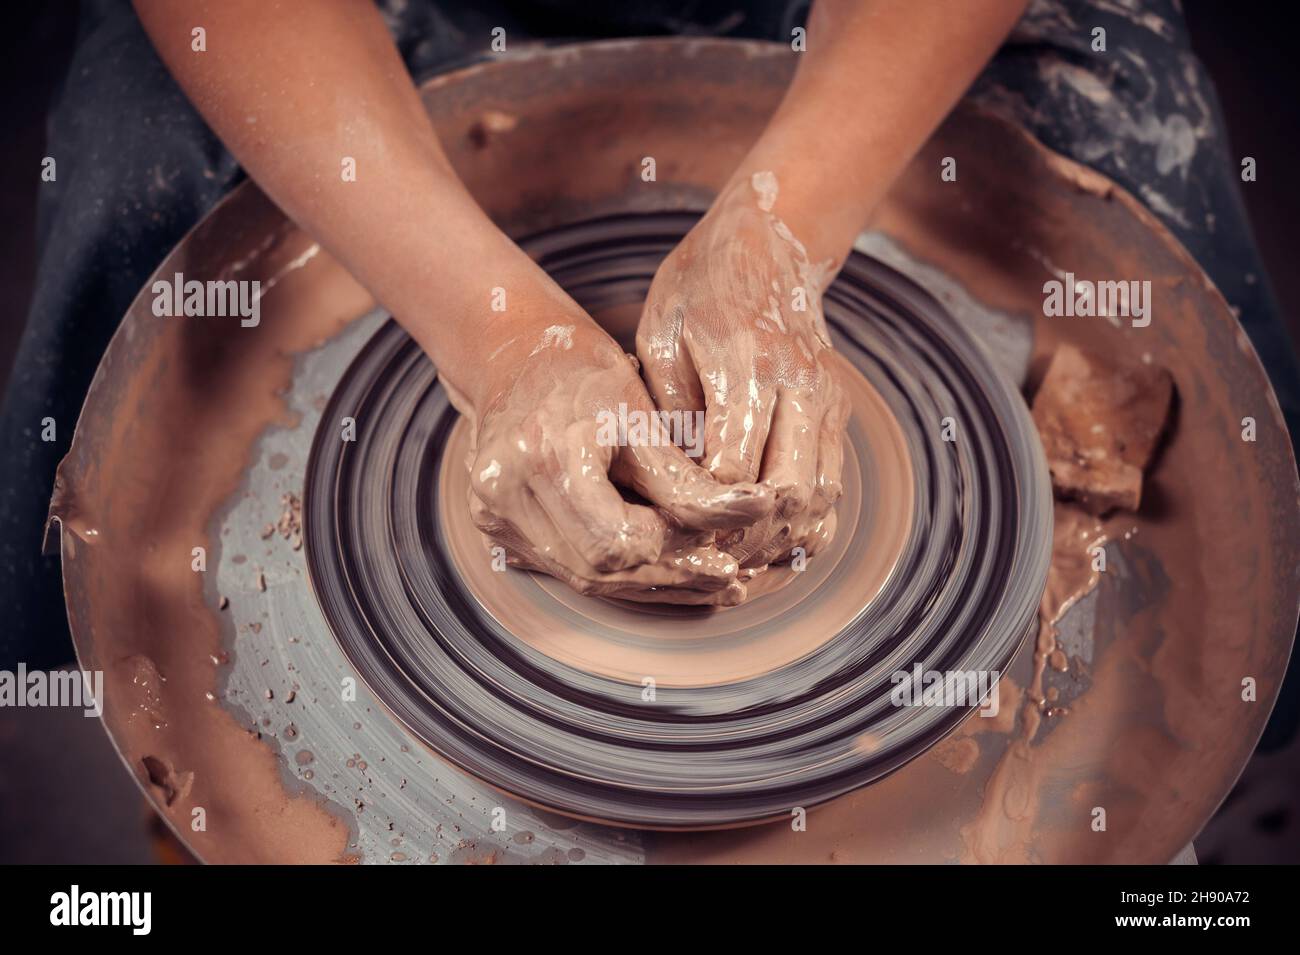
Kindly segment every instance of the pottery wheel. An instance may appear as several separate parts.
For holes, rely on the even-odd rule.
[[[296,228],[250,181],[231,192],[165,260],[124,317],[93,382],[53,496],[48,544],[61,555],[69,618],[81,667],[104,672],[104,726],[152,804],[197,857],[216,863],[441,862],[1167,862],[1197,834],[1250,758],[1287,669],[1300,595],[1300,488],[1285,424],[1251,344],[1202,270],[1138,201],[1098,175],[1044,149],[1013,124],[967,102],[953,112],[896,183],[826,303],[839,354],[856,374],[850,481],[835,545],[769,595],[713,615],[621,610],[520,572],[486,575],[482,541],[454,534],[457,431],[430,368],[337,261]],[[795,66],[787,45],[691,38],[621,41],[522,52],[431,79],[420,92],[454,166],[485,210],[626,343],[653,268],[725,182],[784,94]],[[1032,394],[1036,369],[1060,341],[1149,359],[1174,376],[1178,413],[1138,513],[1110,523],[1105,574],[1055,624],[1069,670],[1041,669],[1043,691],[1065,715],[1039,719],[1037,641],[1025,641],[1000,683],[1000,717],[969,719],[890,776],[864,786],[942,735],[964,712],[884,707],[886,675],[916,659],[931,667],[996,667],[1020,638],[1043,579],[1034,546],[1051,539],[1022,400],[989,367],[973,336],[1015,385]],[[1082,276],[1151,278],[1157,315],[1147,328],[1045,318],[1041,290],[1056,262]],[[156,317],[149,284],[175,275],[262,281],[261,323]],[[601,826],[509,798],[501,788],[571,814],[703,826],[784,814],[787,823],[679,833]],[[792,827],[788,810],[856,786]],[[958,156],[963,174],[936,194],[936,168]],[[914,492],[880,501],[873,489],[903,476]],[[342,444],[338,416],[356,417],[358,442]],[[637,175],[644,155],[660,157],[657,183]],[[518,122],[506,133],[484,122],[504,111]],[[1257,442],[1243,443],[1237,422],[1257,421]],[[957,442],[941,442],[942,417],[955,418]],[[655,702],[641,700],[645,676],[657,679]],[[1107,831],[1094,830],[1094,807],[1107,807]]]
[[[1045,469],[1024,403],[970,336],[929,295],[889,267],[855,253],[826,296],[825,310],[852,399],[845,484],[835,542],[800,572],[776,567],[773,586],[736,609],[637,607],[578,595],[553,579],[516,570],[493,571],[487,547],[468,520],[465,462],[468,437],[429,360],[394,322],[383,326],[348,369],[323,414],[309,460],[304,498],[305,539],[313,584],[335,636],[373,693],[422,741],[460,768],[520,798],[573,816],[654,828],[714,827],[754,822],[823,802],[894,770],[952,729],[975,706],[898,707],[890,699],[898,671],[1002,672],[1032,627],[1049,560],[1052,516]],[[623,215],[569,226],[524,240],[523,246],[585,307],[625,340],[657,265],[695,221],[689,214]],[[344,418],[358,422],[355,441],[341,439]]]

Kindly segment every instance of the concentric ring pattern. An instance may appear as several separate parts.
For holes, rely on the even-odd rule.
[[[1045,464],[1024,403],[977,343],[929,295],[898,273],[855,252],[827,293],[824,308],[837,348],[880,394],[899,422],[911,459],[915,501],[908,541],[884,587],[813,651],[771,671],[719,685],[655,688],[582,671],[539,652],[510,631],[469,591],[450,556],[437,505],[441,455],[456,417],[429,361],[396,323],[388,322],[363,349],[331,397],[309,460],[304,507],[306,545],[313,584],[329,625],[358,674],[413,734],[456,766],[524,800],[576,816],[647,828],[705,828],[761,821],[825,801],[895,770],[951,730],[971,711],[969,706],[895,706],[890,697],[899,672],[1001,672],[1032,628],[1051,553],[1051,500]],[[643,298],[656,266],[696,220],[686,213],[596,219],[532,237],[523,246],[590,311]],[[356,441],[340,440],[340,420],[355,419]],[[845,558],[834,573],[851,585],[853,561]],[[870,474],[869,449],[852,448]],[[541,607],[536,626],[560,609]],[[766,625],[779,629],[793,622],[779,616]]]

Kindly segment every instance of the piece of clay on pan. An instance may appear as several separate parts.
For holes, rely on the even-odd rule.
[[[1119,508],[1136,511],[1141,501],[1143,473],[1152,458],[1168,417],[1173,395],[1173,380],[1164,367],[1108,356],[1066,344],[1057,349],[1033,404],[1033,419],[1042,440],[1056,495],[1076,502],[1096,516]]]

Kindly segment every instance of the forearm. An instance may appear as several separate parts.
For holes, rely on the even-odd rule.
[[[472,372],[531,323],[553,320],[555,310],[577,307],[485,216],[454,173],[380,17],[369,0],[331,0],[309,4],[263,0],[135,0],[139,17],[165,62],[200,112],[255,180],[287,214],[341,261],[407,328],[462,393],[478,403],[484,376]],[[206,52],[193,51],[190,31],[201,26],[206,32]],[[506,312],[492,311],[494,287],[506,289]]]
[[[747,183],[755,172],[770,171],[775,175],[779,193],[773,210],[805,245],[813,263],[832,259],[837,268],[883,195],[994,53],[1027,4],[1023,0],[815,0],[808,28],[807,46],[793,82],[771,122],[732,179]]]

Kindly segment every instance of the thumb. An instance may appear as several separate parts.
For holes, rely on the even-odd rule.
[[[621,449],[615,459],[611,473],[619,483],[631,488],[686,527],[705,530],[727,530],[751,525],[771,514],[775,506],[775,494],[771,488],[755,483],[723,484],[706,470],[693,462],[681,449],[668,440],[650,444],[630,443]],[[699,413],[687,412],[692,417]]]

